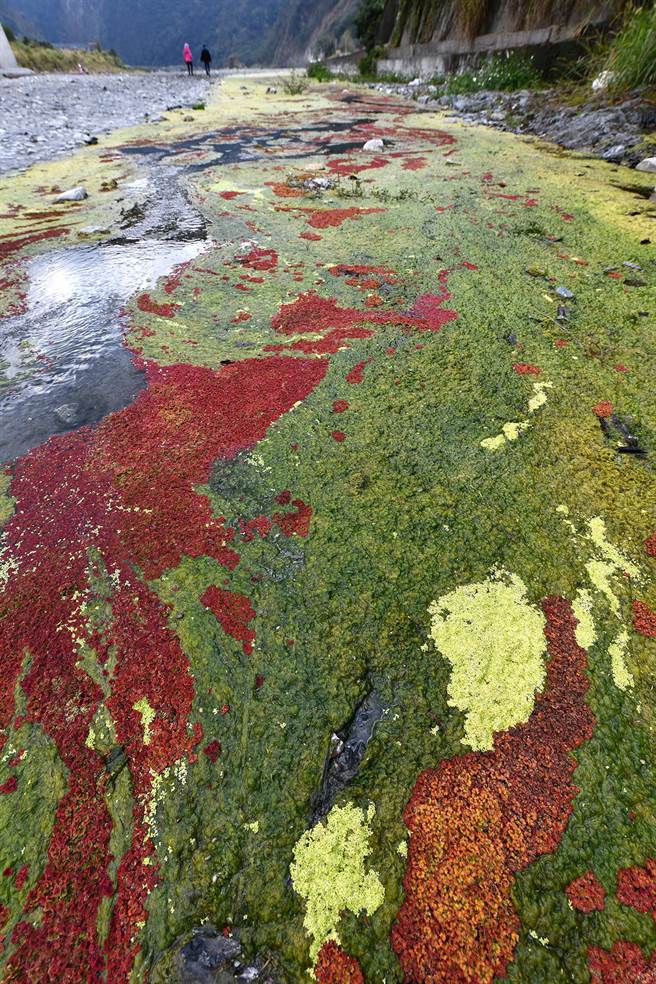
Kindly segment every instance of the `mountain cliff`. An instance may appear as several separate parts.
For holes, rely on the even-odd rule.
[[[98,40],[106,48],[114,48],[128,64],[165,65],[180,62],[183,43],[188,40],[196,54],[204,43],[210,46],[216,63],[225,62],[232,55],[249,64],[260,61],[265,47],[271,43],[272,31],[279,15],[291,0],[185,0],[184,4],[171,0],[3,0],[3,20],[22,31],[22,24],[29,23],[36,34],[57,44],[85,45]]]
[[[288,0],[283,5],[262,54],[266,64],[285,65],[301,64],[318,55],[331,54],[339,47],[355,47],[355,33],[354,20],[361,0],[318,0],[310,7],[305,0]]]

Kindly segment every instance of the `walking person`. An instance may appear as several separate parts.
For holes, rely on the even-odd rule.
[[[183,50],[183,57],[187,67],[188,75],[193,76],[193,57],[191,49],[189,43],[185,42]]]
[[[200,55],[200,59],[203,63],[205,67],[206,74],[209,78],[210,74],[210,68],[212,60],[211,54],[208,49],[204,44]]]

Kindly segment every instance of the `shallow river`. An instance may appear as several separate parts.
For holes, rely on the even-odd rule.
[[[29,283],[26,314],[0,320],[0,392],[0,461],[7,461],[44,442],[51,434],[98,421],[109,412],[125,407],[143,385],[143,376],[132,366],[131,355],[122,345],[121,308],[134,293],[149,290],[178,264],[194,258],[207,246],[204,241],[176,242],[145,240],[117,245],[85,244],[34,258],[28,265]]]

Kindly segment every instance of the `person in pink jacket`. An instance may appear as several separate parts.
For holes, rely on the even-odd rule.
[[[189,43],[185,42],[183,50],[183,57],[187,67],[188,74],[193,76],[193,57],[191,49]]]

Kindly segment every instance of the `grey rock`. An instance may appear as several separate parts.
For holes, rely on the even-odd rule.
[[[258,959],[253,963],[247,964],[243,961],[241,944],[235,936],[225,936],[217,931],[213,926],[207,924],[193,930],[190,940],[179,949],[175,956],[175,984],[231,984],[231,982],[261,982],[261,984],[274,984],[271,975],[264,970],[262,961]]]
[[[258,247],[258,242],[254,240],[244,240],[234,253],[234,259],[238,261],[249,255],[252,251]]]
[[[560,286],[556,288],[556,294],[560,297],[566,299],[574,299],[574,294],[570,290],[564,287]]]
[[[64,426],[73,426],[79,418],[80,408],[78,404],[63,404],[55,409],[53,413],[58,423]]]
[[[304,184],[310,190],[315,191],[328,190],[334,185],[330,178],[324,177],[317,177],[311,179]]]
[[[656,157],[644,158],[636,167],[636,170],[652,173],[656,173]]]
[[[369,140],[363,145],[362,150],[366,152],[382,152],[384,149],[384,143],[382,139],[378,138],[374,138]]]
[[[56,197],[55,202],[61,202],[72,201],[77,202],[82,201],[88,198],[88,194],[86,190],[82,185],[65,191]]]
[[[90,237],[109,233],[109,228],[102,226],[85,226],[78,229],[78,237],[81,238]]]
[[[622,144],[614,145],[605,150],[602,155],[603,159],[609,161],[621,161],[625,155],[626,147],[623,143]]]

